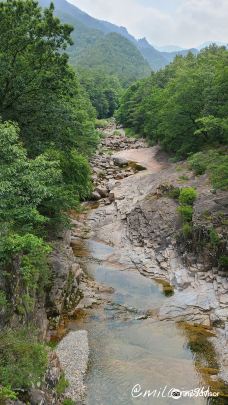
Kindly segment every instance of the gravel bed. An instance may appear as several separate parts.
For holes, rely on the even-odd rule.
[[[85,396],[85,391],[86,389],[83,381],[87,368],[89,353],[88,336],[87,331],[83,330],[70,332],[67,336],[66,335],[58,345],[56,351],[65,374],[65,378],[69,381],[69,386],[66,391],[66,397],[70,398],[75,401],[82,401]]]

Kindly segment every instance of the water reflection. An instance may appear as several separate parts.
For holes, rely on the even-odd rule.
[[[160,404],[167,405],[175,403],[175,399],[158,397],[154,398],[133,398],[131,394],[132,389],[136,384],[140,384],[143,390],[162,390],[165,386],[182,390],[187,390],[210,385],[215,391],[224,389],[222,383],[215,382],[213,378],[218,373],[218,367],[214,350],[209,340],[212,331],[182,323],[177,325],[173,322],[160,321],[153,317],[146,319],[139,315],[156,313],[156,308],[160,307],[166,298],[164,294],[164,286],[168,289],[168,285],[145,278],[134,269],[128,266],[124,267],[123,261],[114,260],[114,249],[110,246],[100,242],[90,240],[75,248],[75,254],[81,257],[82,263],[89,276],[98,282],[114,289],[114,293],[110,297],[111,302],[102,305],[77,314],[78,318],[68,324],[68,328],[73,330],[84,329],[88,330],[90,349],[90,361],[86,381],[88,392],[86,405],[97,405]],[[219,398],[213,400],[200,397],[195,399],[183,398],[178,402],[184,405],[193,403],[197,405],[215,405],[225,404],[226,398]]]

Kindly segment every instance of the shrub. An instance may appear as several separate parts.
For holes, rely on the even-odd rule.
[[[113,134],[115,136],[120,136],[121,134],[122,133],[118,130],[115,130]]]
[[[210,231],[209,237],[210,235],[210,241],[212,246],[216,246],[218,245],[220,240],[218,235],[215,229],[213,227]]]
[[[181,215],[183,222],[190,222],[192,221],[193,209],[191,206],[183,205],[178,208],[178,211]]]
[[[198,152],[190,157],[188,160],[189,164],[190,164],[190,168],[194,171],[196,175],[200,175],[204,174],[206,170],[208,165],[207,160],[204,153],[202,152]]]
[[[226,270],[228,270],[228,256],[224,255],[220,257],[219,260],[219,265]]]
[[[70,399],[66,399],[63,401],[63,405],[76,405],[74,401]]]
[[[197,193],[195,189],[191,187],[187,188],[185,188],[181,189],[179,199],[179,203],[183,205],[193,205],[193,204],[197,197]]]
[[[59,394],[63,394],[65,392],[69,385],[69,383],[66,379],[63,373],[60,378],[56,387],[56,392]]]
[[[5,401],[9,399],[12,400],[16,400],[17,398],[17,396],[15,392],[13,391],[8,387],[0,387],[0,402],[1,404],[5,402]]]
[[[37,341],[38,340],[34,334],[34,330],[27,328],[23,328],[15,331],[9,329],[1,331],[0,336],[0,380],[4,387],[10,386],[13,390],[18,389],[26,389],[39,382],[44,374],[47,366],[47,352],[45,346]]]
[[[181,192],[180,188],[176,187],[174,187],[168,192],[168,196],[173,199],[178,200],[180,195],[180,190]]]
[[[226,151],[220,150],[210,150],[206,152],[200,152],[193,155],[188,159],[190,166],[194,171],[198,175],[204,174],[207,171],[209,174],[212,184],[215,189],[219,189],[228,190],[228,157]]]
[[[130,128],[125,128],[125,135],[130,138],[136,138],[138,137],[134,130]]]
[[[228,156],[220,156],[219,161],[210,165],[209,167],[209,171],[212,184],[216,190],[217,189],[228,190]]]
[[[7,306],[7,300],[5,292],[0,290],[0,312],[3,308],[4,310]]]
[[[109,122],[107,120],[101,119],[96,119],[95,124],[95,126],[97,129],[102,128],[106,128],[108,126]]]
[[[188,239],[192,236],[192,228],[191,224],[187,223],[185,223],[182,228],[182,232],[185,238]]]
[[[33,310],[34,304],[34,296],[44,294],[45,289],[48,285],[50,272],[47,259],[48,255],[51,251],[51,248],[43,239],[31,234],[26,234],[22,236],[15,233],[11,233],[3,237],[0,242],[0,265],[2,265],[5,270],[4,274],[6,277],[6,272],[13,259],[17,258],[20,262],[20,276],[21,285],[23,288],[24,294],[19,295],[17,300],[14,301],[17,306],[17,308],[20,312],[25,311],[28,313]],[[11,277],[10,271],[8,277]],[[12,287],[9,284],[9,289]],[[2,301],[4,298],[2,294]],[[13,294],[13,288],[11,292]]]

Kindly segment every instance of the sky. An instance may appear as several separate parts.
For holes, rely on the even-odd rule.
[[[138,38],[146,37],[151,44],[159,46],[168,45],[178,45],[185,48],[195,47],[200,44],[210,40],[228,42],[228,0],[68,0],[73,4],[94,17],[108,21],[121,26],[125,26],[131,34]]]

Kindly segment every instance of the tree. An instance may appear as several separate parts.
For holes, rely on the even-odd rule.
[[[96,142],[96,136],[94,128],[95,113],[86,94],[83,90],[75,73],[68,65],[68,57],[64,50],[71,42],[70,35],[72,28],[66,24],[62,24],[53,14],[54,9],[52,3],[49,9],[42,10],[34,0],[8,0],[0,4],[0,114],[3,120],[12,120],[17,122],[21,130],[21,137],[28,150],[29,155],[33,157],[43,152],[49,147],[68,151],[72,148],[77,148],[79,152],[85,154],[89,153]]]
[[[206,145],[218,145],[227,144],[228,128],[227,124],[228,102],[228,72],[227,68],[228,52],[224,47],[218,47],[213,45],[196,56],[190,53],[185,57],[178,56],[170,65],[154,74],[149,78],[136,82],[123,95],[117,116],[119,121],[147,138],[154,143],[158,143],[165,149],[175,154],[176,158],[182,158],[200,150]]]
[[[112,117],[115,111],[119,105],[119,100],[121,92],[121,86],[118,78],[112,75],[109,75],[96,69],[92,70],[79,69],[79,75],[80,81],[83,87],[84,87],[90,98],[90,100],[97,112],[97,116],[99,119]]]

